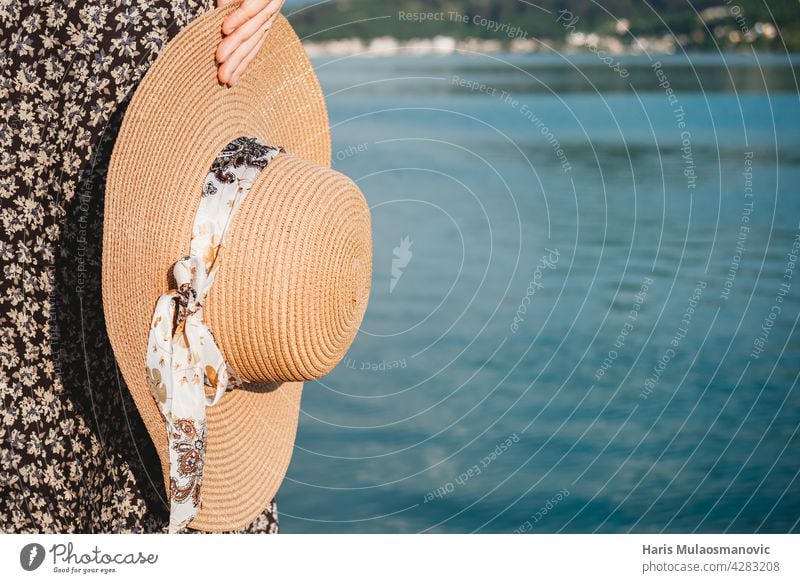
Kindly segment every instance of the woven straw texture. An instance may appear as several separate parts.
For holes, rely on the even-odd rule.
[[[144,363],[149,325],[157,297],[175,284],[168,279],[173,262],[187,253],[203,180],[214,158],[232,138],[252,135],[291,152],[278,157],[259,175],[228,229],[217,276],[206,303],[206,320],[228,363],[251,383],[241,390],[229,391],[217,406],[208,409],[208,433],[202,508],[190,527],[218,532],[247,526],[269,503],[283,479],[293,451],[303,382],[329,372],[342,358],[353,339],[366,309],[371,279],[371,228],[369,211],[361,191],[351,180],[330,169],[330,138],[323,94],[302,46],[286,20],[279,16],[262,50],[233,89],[218,85],[213,58],[222,20],[234,7],[226,7],[199,17],[165,47],[134,95],[115,145],[107,179],[103,249],[104,308],[109,336],[119,367],[160,456],[165,485],[169,483],[169,462],[165,426],[148,388]]]

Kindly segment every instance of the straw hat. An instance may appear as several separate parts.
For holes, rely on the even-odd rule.
[[[201,530],[220,531],[248,526],[268,505],[284,477],[292,454],[298,419],[302,382],[323,376],[337,364],[351,344],[366,308],[371,278],[371,229],[369,212],[362,194],[353,182],[329,167],[331,154],[327,113],[321,88],[297,36],[285,19],[279,15],[260,53],[232,89],[217,83],[214,57],[222,21],[235,5],[203,14],[178,34],[163,50],[135,92],[115,144],[106,184],[102,274],[103,304],[109,337],[123,377],[160,456],[165,484],[169,484],[168,442],[163,418],[148,386],[145,363],[150,321],[157,298],[175,285],[170,279],[171,268],[188,250],[203,182],[212,162],[226,144],[238,136],[251,136],[287,150],[260,173],[225,233],[222,261],[205,304],[205,320],[227,362],[248,384],[224,394],[220,402],[207,410],[208,430],[200,512],[188,526]]]

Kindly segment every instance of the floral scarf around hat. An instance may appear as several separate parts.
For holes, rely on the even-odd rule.
[[[206,445],[206,407],[215,405],[228,389],[240,385],[241,381],[225,361],[209,329],[203,321],[203,304],[217,272],[225,231],[259,173],[283,148],[267,145],[256,138],[240,137],[229,143],[216,158],[204,182],[200,204],[194,220],[189,255],[177,261],[173,268],[177,288],[162,295],[157,300],[151,324],[146,358],[147,374],[151,393],[159,405],[168,435],[170,467],[170,511],[169,532],[173,534],[188,524],[198,513],[201,503],[201,487]],[[207,386],[214,394],[210,397],[205,394]]]

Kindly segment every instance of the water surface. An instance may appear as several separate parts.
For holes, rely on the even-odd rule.
[[[295,455],[278,498],[284,532],[797,532],[800,518],[800,393],[799,280],[794,253],[800,243],[800,105],[797,87],[797,59],[768,55],[622,57],[616,71],[591,55],[328,58],[314,62],[329,103],[335,167],[358,181],[372,209],[374,238],[373,292],[361,331],[343,363],[322,381],[306,384]],[[392,259],[401,273],[392,284]]]

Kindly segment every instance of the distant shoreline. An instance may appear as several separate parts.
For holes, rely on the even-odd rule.
[[[550,39],[515,39],[511,42],[504,43],[500,41],[476,38],[456,39],[445,36],[404,40],[384,36],[371,39],[349,38],[324,41],[303,41],[303,46],[310,57],[324,57],[351,56],[369,58],[396,56],[443,56],[457,54],[506,54],[519,55],[564,53],[569,54],[594,54],[599,58],[608,60],[621,57],[652,55],[667,55],[687,53],[709,55],[719,54],[752,55],[751,50],[743,46],[737,51],[725,46],[721,51],[700,50],[695,46],[682,46],[670,37],[655,37],[643,39],[635,46],[621,44],[615,37],[601,37],[594,35],[580,35],[567,42]],[[800,53],[783,53],[756,51],[759,55],[786,57],[793,61]]]
[[[372,56],[417,55],[422,56],[467,53],[496,54],[500,53],[523,54],[542,52],[551,52],[554,48],[560,51],[573,51],[577,50],[602,52],[611,56],[620,56],[628,54],[660,53],[673,52],[678,48],[673,38],[642,39],[641,46],[633,48],[624,45],[614,37],[586,36],[579,34],[567,42],[551,39],[516,38],[508,42],[492,39],[471,38],[459,39],[441,35],[430,38],[402,40],[387,36],[377,37],[366,41],[359,38],[349,38],[316,42],[306,40],[303,44],[310,56],[351,56],[355,55]]]
[[[525,54],[562,52],[571,54],[580,53],[593,53],[602,59],[650,54],[675,54],[688,50],[697,52],[697,47],[688,43],[681,43],[674,36],[638,37],[636,43],[624,44],[617,37],[593,34],[573,33],[565,40],[546,38],[539,39],[527,38],[517,38],[506,42],[494,39],[485,39],[472,37],[461,39],[440,35],[430,38],[417,38],[402,40],[387,35],[366,40],[357,37],[322,41],[303,41],[303,46],[311,57],[334,56],[351,56],[378,57],[402,55],[419,56],[462,54]],[[716,53],[711,50],[701,50],[702,53]],[[724,52],[731,52],[730,47],[726,47]]]

